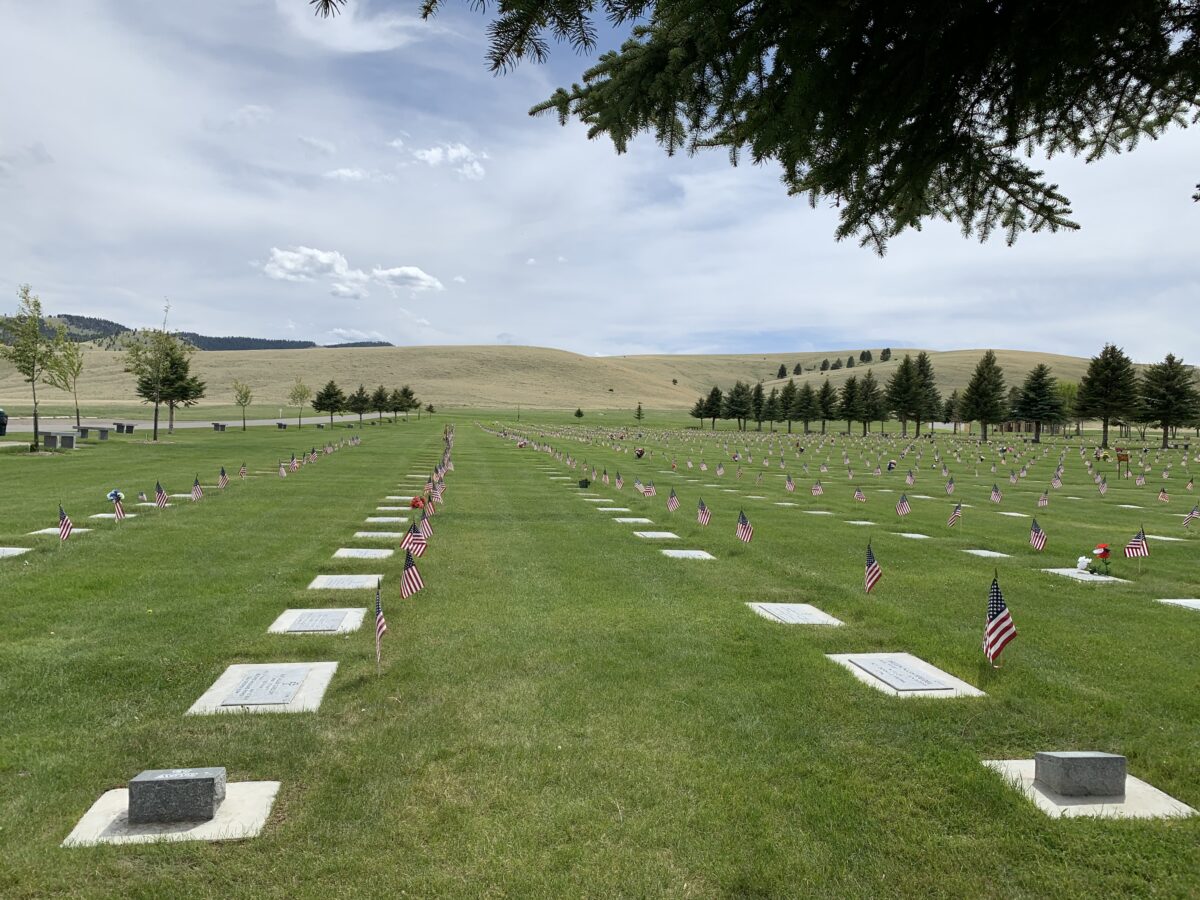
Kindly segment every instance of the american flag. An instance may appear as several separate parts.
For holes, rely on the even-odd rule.
[[[790,493],[795,491],[795,483],[790,473],[786,476],[785,483],[785,489]]]
[[[401,582],[401,596],[406,599],[423,589],[424,585],[414,560],[413,555],[410,550],[406,556]]]
[[[1016,484],[1018,480],[1017,475],[1015,471],[1011,471],[1009,480],[1011,484]]]
[[[1169,502],[1169,496],[1167,491],[1165,487],[1160,490],[1158,496],[1158,500],[1162,502]]]
[[[1036,550],[1040,551],[1044,550],[1046,539],[1046,534],[1040,527],[1036,519],[1032,521],[1029,538],[1029,544]]]
[[[606,468],[602,474],[602,480],[604,485],[609,485],[610,481]]]
[[[1124,553],[1125,557],[1147,557],[1149,556],[1147,539],[1143,527],[1129,542],[1124,548]]]
[[[1146,481],[1144,474],[1139,473],[1139,474],[1135,479],[1135,485],[1140,487],[1145,485]]]
[[[192,488],[191,497],[193,501],[197,501],[203,498],[204,494],[197,475],[194,480],[194,483]]]
[[[437,512],[436,504],[431,496],[422,510],[426,517],[435,515]]]
[[[962,504],[958,503],[953,510],[947,522],[947,527],[954,527],[962,516]]]
[[[634,484],[634,488],[636,492],[640,493],[645,494],[645,488],[640,479],[640,477],[635,476]]]
[[[300,465],[294,453],[291,456],[290,465],[291,472],[295,472],[299,470]]]
[[[147,497],[146,492],[142,491],[138,493],[137,498],[139,502],[147,502]]]
[[[1183,523],[1183,527],[1188,527],[1191,523],[1193,521],[1200,519],[1200,504],[1196,504],[1193,508],[1184,518]]]
[[[992,503],[1000,503],[1002,500],[1002,494],[997,484],[994,484],[991,493],[990,498]]]
[[[1060,475],[1056,473],[1053,477],[1051,482],[1051,486],[1056,490],[1062,488],[1062,483]]]
[[[615,488],[620,491],[623,487],[623,481],[622,477],[618,471],[615,476]]]
[[[1098,489],[1101,495],[1106,495],[1108,488],[1106,477],[1102,476],[1100,481],[1098,484]]]
[[[666,504],[669,512],[675,512],[680,506],[679,500],[673,488],[672,487]]]
[[[400,542],[399,546],[403,549],[409,550],[414,556],[419,557],[425,553],[427,548],[427,539],[417,522],[415,520],[404,535]]]
[[[60,526],[59,531],[60,541],[64,541],[68,539],[73,530],[73,524],[60,503],[59,512],[59,518]]]
[[[1048,492],[1044,491],[1042,495],[1039,496],[1037,503],[1038,508],[1046,507],[1049,505],[1049,501]]]
[[[227,473],[223,466],[221,466],[218,482],[218,488],[223,489],[227,487],[229,480]]]
[[[309,457],[309,461],[313,463],[317,462],[319,457],[317,451],[315,447],[310,449]]]
[[[743,542],[750,542],[753,536],[753,527],[745,515],[744,511],[740,511],[736,528],[736,537]]]
[[[375,632],[376,658],[378,664],[381,658],[381,639],[388,629],[382,608],[381,597],[381,581],[377,581]]]
[[[907,486],[912,486],[915,482],[915,477],[913,471],[909,469],[905,479]],[[880,474],[878,468],[876,470],[876,474]]]
[[[823,495],[824,491],[823,486],[819,480],[812,485],[811,492],[812,496],[819,496]]]
[[[997,581],[994,577],[989,593],[985,627],[982,647],[986,657],[993,664],[1008,643],[1016,636],[1017,632],[1006,605]]]
[[[725,471],[723,463],[718,463],[716,470],[717,476],[723,476]]]
[[[864,581],[866,593],[870,593],[882,576],[882,571],[880,566],[873,553],[872,547],[869,541],[866,553],[866,560]]]
[[[648,481],[643,492],[646,497],[656,496],[656,489],[652,481]]]
[[[424,486],[423,493],[428,496],[434,489],[435,485],[432,477],[429,477],[426,482]]]
[[[953,477],[950,477],[946,484],[946,495],[952,495],[955,490],[955,483]]]
[[[282,479],[287,477],[287,473],[285,464],[281,461],[279,464],[279,475]]]
[[[699,465],[700,472],[706,472],[708,469],[707,463],[702,460]]]
[[[419,528],[427,540],[432,537],[433,532],[431,524],[423,508],[421,517],[417,523]]]
[[[1189,492],[1194,489],[1194,480],[1190,477],[1184,488]]]
[[[441,504],[443,499],[444,489],[442,482],[438,482],[430,493],[430,500]]]
[[[243,462],[239,469],[239,475],[242,480],[245,480],[248,472],[246,464]]]
[[[711,512],[702,499],[699,500],[697,511],[697,520],[699,524],[706,526],[710,523]]]
[[[854,500],[860,502],[866,502],[866,495],[862,492],[861,487],[856,487],[853,497]]]
[[[168,495],[162,486],[160,482],[156,482],[155,493],[155,504],[160,509],[165,508],[168,504]]]
[[[902,494],[901,497],[896,506],[896,511],[898,516],[903,517],[909,515],[911,511],[909,503],[905,494]]]
[[[113,496],[114,512],[114,519],[119,522],[124,520],[125,516],[125,512],[123,506],[120,496]]]

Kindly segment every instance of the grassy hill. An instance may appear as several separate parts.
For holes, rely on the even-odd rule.
[[[297,377],[316,389],[332,378],[343,387],[410,384],[422,400],[440,406],[561,408],[631,408],[639,402],[651,409],[686,409],[715,383],[725,388],[735,380],[764,381],[769,389],[781,363],[791,372],[798,362],[804,369],[815,368],[825,358],[857,356],[858,350],[841,349],[826,352],[737,355],[661,355],[592,357],[546,348],[502,346],[430,346],[370,348],[314,348],[301,350],[203,351],[194,356],[194,370],[208,382],[208,405],[230,405],[233,379],[244,381],[254,388],[256,404],[281,405]],[[92,348],[85,351],[85,374],[81,381],[81,404],[135,403],[132,378],[122,370],[122,353]],[[1078,380],[1088,364],[1083,358],[1001,349],[996,352],[1010,382],[1019,382],[1036,363],[1047,362],[1061,380]],[[931,352],[941,389],[963,388],[983,350]],[[0,362],[0,403],[11,413],[28,405],[27,387],[8,364]],[[894,348],[891,362],[871,364],[877,378],[885,382],[907,350]],[[866,372],[865,364],[827,373],[836,387],[852,374]],[[50,404],[63,402],[66,396],[47,388],[43,399]],[[822,379],[826,374],[807,370],[796,381]]]

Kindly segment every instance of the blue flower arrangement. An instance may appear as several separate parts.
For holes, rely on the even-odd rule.
[[[124,494],[118,489],[114,489],[106,495],[108,500],[111,502],[115,502],[119,500],[124,500]]]

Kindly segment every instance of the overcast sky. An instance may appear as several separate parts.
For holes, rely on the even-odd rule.
[[[786,195],[774,165],[730,167],[724,153],[671,159],[644,137],[628,156],[527,110],[590,63],[557,46],[550,63],[494,78],[484,64],[486,19],[455,0],[432,24],[417,21],[418,0],[360,1],[334,22],[314,19],[305,0],[38,0],[8,5],[0,29],[0,307],[15,309],[17,284],[31,282],[49,311],[94,315],[136,326],[155,325],[169,296],[172,327],[210,334],[339,341],[380,338],[397,344],[506,343],[559,347],[587,354],[786,351],[892,345],[949,349],[992,346],[1091,355],[1111,339],[1145,362],[1175,351],[1196,362],[1200,325],[1197,228],[1200,206],[1189,199],[1200,173],[1200,129],[1176,133],[1133,154],[1090,165],[1070,158],[1052,160],[1048,170],[1071,200],[1082,231],[979,244],[942,224],[896,239],[884,260],[852,243],[834,243],[835,212]]]

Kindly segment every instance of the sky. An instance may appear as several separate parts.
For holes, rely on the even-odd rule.
[[[1173,352],[1194,362],[1200,335],[1196,184],[1200,179],[1200,129],[1177,131],[1132,153],[1087,164],[1070,156],[1049,160],[1045,169],[1071,200],[1080,232],[1021,236],[1015,246],[964,238],[952,225],[936,223],[893,240],[886,257],[833,238],[837,210],[787,196],[775,164],[731,166],[724,152],[669,157],[647,136],[620,157],[605,140],[588,141],[582,126],[526,114],[559,85],[570,85],[592,61],[558,45],[547,62],[495,77],[485,63],[487,17],[454,0],[430,23],[417,19],[418,0],[354,0],[337,20],[314,19],[306,0],[36,0],[6,9],[0,38],[0,309],[15,308],[17,285],[30,282],[48,312],[93,315],[140,327],[159,325],[169,298],[171,329],[315,341],[385,340],[397,344],[513,344],[555,347],[586,354],[779,352],[896,345],[944,349],[1003,347],[1090,356],[1111,340],[1142,362]]]

